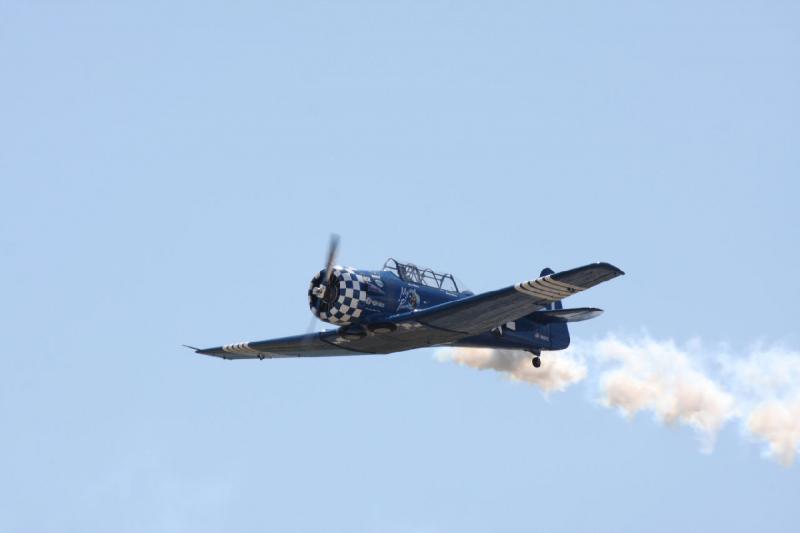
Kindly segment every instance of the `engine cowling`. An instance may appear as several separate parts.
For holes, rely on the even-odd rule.
[[[333,268],[327,283],[323,284],[323,278],[326,273],[325,269],[317,273],[311,281],[308,292],[309,304],[311,310],[319,319],[332,324],[345,325],[358,321],[362,314],[367,300],[367,280],[352,269],[337,266]]]

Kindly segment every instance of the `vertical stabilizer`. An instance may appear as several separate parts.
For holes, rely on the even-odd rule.
[[[567,348],[570,343],[570,337],[568,327],[566,322],[554,322],[540,327],[547,330],[546,334],[549,339],[551,350],[559,350]],[[563,309],[562,301],[558,300],[547,305],[546,310],[559,310]],[[540,277],[547,276],[556,273],[551,269],[546,267],[540,272]]]

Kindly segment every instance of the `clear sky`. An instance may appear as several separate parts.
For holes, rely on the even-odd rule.
[[[724,427],[712,454],[702,454],[690,429],[663,426],[644,414],[629,421],[596,403],[586,387],[545,396],[534,387],[436,360],[432,349],[378,357],[229,362],[194,355],[180,344],[209,345],[302,333],[310,320],[305,291],[322,262],[330,232],[342,234],[341,264],[377,269],[389,255],[454,272],[477,292],[534,278],[544,266],[563,269],[602,259],[620,266],[628,275],[575,297],[571,304],[603,307],[603,317],[572,327],[576,340],[647,332],[655,338],[726,345],[734,356],[760,342],[799,351],[800,229],[800,8],[796,2],[40,2],[4,0],[0,2],[0,319],[0,530],[49,532],[162,531],[419,531],[798,531],[800,471],[767,461],[734,423]]]

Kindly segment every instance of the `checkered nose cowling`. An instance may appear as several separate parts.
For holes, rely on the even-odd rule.
[[[367,298],[366,278],[357,274],[353,269],[336,266],[333,270],[331,277],[324,295],[320,297],[314,294],[314,289],[320,286],[322,278],[325,274],[324,270],[319,272],[312,280],[308,291],[309,305],[312,311],[318,318],[331,324],[346,325],[356,321],[360,318]]]

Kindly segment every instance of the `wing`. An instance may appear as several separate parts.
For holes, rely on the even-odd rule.
[[[415,320],[427,326],[471,335],[488,331],[500,324],[515,320],[531,313],[542,309],[552,302],[557,301],[624,274],[620,269],[607,263],[596,263],[545,276],[532,281],[523,282],[510,287],[443,304],[413,313]]]
[[[429,346],[445,344],[490,330],[501,324],[519,319],[543,308],[549,304],[624,274],[621,270],[607,263],[597,263],[549,275],[501,289],[448,302],[432,307],[391,316],[377,327],[363,331],[363,336],[345,337],[337,330],[264,341],[241,343],[196,351],[202,354],[221,356],[229,359],[374,354],[384,354]]]
[[[204,349],[195,349],[196,353],[206,355],[221,357],[225,359],[236,359],[304,357],[336,356],[341,355],[359,355],[364,353],[354,350],[349,350],[341,348],[330,341],[337,336],[337,332],[321,332],[312,334],[293,336],[275,339],[251,342],[242,342]]]

